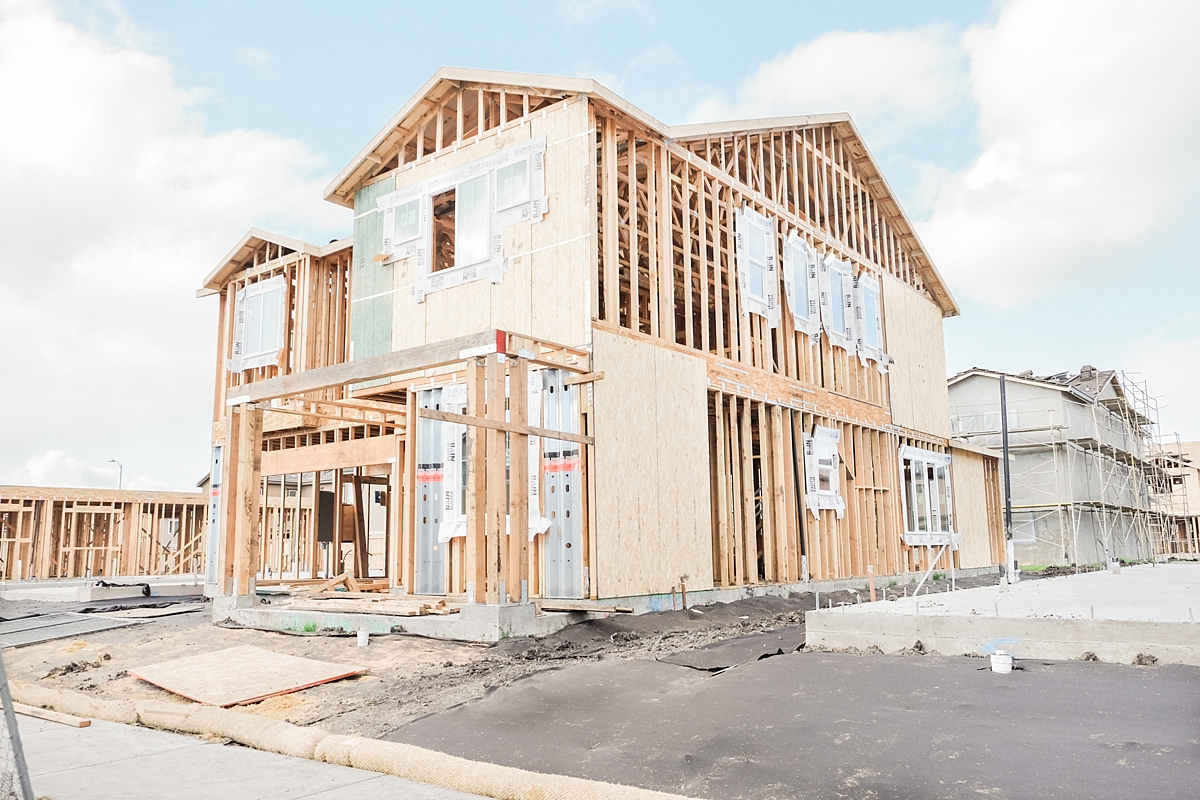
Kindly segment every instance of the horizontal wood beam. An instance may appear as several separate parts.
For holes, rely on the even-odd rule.
[[[419,346],[371,357],[255,382],[242,387],[243,393],[227,399],[227,405],[262,402],[271,399],[359,383],[452,363],[472,357],[497,352],[497,337],[504,333],[493,329],[436,343]]]
[[[263,451],[261,475],[267,476],[293,474],[389,463],[389,458],[395,458],[397,435],[386,435],[374,437],[293,448]]]
[[[470,425],[497,430],[579,443],[589,445],[594,444],[594,437],[574,433],[558,431],[508,422],[477,417],[473,416],[420,408],[415,410],[419,418],[426,418],[461,424]]]

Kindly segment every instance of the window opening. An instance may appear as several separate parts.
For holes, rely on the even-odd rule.
[[[451,189],[447,191],[433,196],[432,201],[433,215],[433,257],[431,271],[437,272],[449,269],[455,265],[456,199],[456,189]]]

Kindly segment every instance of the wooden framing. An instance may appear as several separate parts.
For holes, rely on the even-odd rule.
[[[183,574],[204,572],[207,513],[207,500],[202,493],[187,493],[0,486],[0,580],[14,580]]]

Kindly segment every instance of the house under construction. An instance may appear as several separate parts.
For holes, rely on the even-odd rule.
[[[207,498],[199,493],[16,486],[0,486],[0,580],[6,581],[191,574],[201,573],[204,566]]]
[[[655,598],[685,587],[692,592],[902,573],[934,566],[991,566],[1003,560],[996,456],[985,449],[951,442],[941,321],[959,310],[849,116],[840,114],[677,126],[664,125],[592,80],[443,68],[399,112],[327,187],[326,200],[354,210],[354,236],[321,247],[252,229],[206,278],[200,293],[220,298],[214,425],[209,590],[235,609],[266,580],[300,581],[347,573],[413,596],[438,596],[475,604],[521,603],[532,598]]]
[[[1157,406],[1144,385],[1119,372],[1086,365],[1078,371],[1037,377],[1030,372],[1004,376],[1006,385],[1014,539],[1018,562],[1035,565],[1104,563],[1108,559],[1146,560],[1165,552],[1176,521],[1186,515],[1186,497],[1172,490],[1171,457],[1159,436]],[[999,372],[975,368],[948,379],[952,435],[975,444],[998,449],[1002,447]]]

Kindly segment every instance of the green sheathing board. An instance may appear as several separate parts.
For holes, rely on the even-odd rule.
[[[362,188],[355,194],[354,255],[351,278],[351,305],[350,320],[352,356],[355,360],[390,352],[392,348],[392,314],[393,294],[383,294],[393,289],[393,265],[374,261],[374,256],[382,251],[382,228],[383,214],[375,211],[377,198],[394,190],[394,177],[389,178]]]

